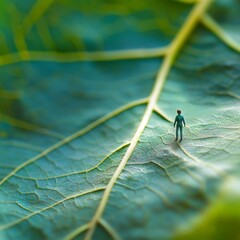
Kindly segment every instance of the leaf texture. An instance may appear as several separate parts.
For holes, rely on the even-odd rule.
[[[231,220],[225,224],[225,230],[219,222],[226,217],[226,211],[232,212],[229,201],[238,202],[239,196],[236,191],[239,186],[239,138],[240,116],[239,112],[240,38],[238,10],[240,6],[238,0],[224,1],[217,0],[181,1],[158,0],[144,1],[108,1],[40,0],[10,1],[3,0],[0,4],[0,71],[1,75],[0,88],[0,206],[0,239],[117,239],[197,239],[200,233],[214,225],[220,228],[223,236],[231,227],[231,221],[238,224],[240,214],[230,215]],[[174,142],[175,134],[172,121],[180,107],[188,125],[184,130],[184,140],[180,143]],[[203,239],[219,239],[219,234],[206,232]],[[232,239],[237,239],[240,230],[236,229]]]

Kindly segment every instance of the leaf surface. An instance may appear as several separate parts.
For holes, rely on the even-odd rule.
[[[239,128],[240,124],[239,103],[240,96],[239,35],[238,0],[214,1],[209,8],[200,7],[209,1],[146,1],[72,1],[10,1],[0,2],[0,53],[0,106],[1,110],[0,131],[0,235],[1,239],[150,239],[182,239],[181,231],[189,232],[190,238],[196,236],[201,229],[191,224],[194,219],[204,219],[203,212],[218,201],[219,195],[230,196],[234,190],[221,193],[221,189],[230,182],[238,187],[239,171]],[[175,130],[172,122],[179,107],[183,112],[187,125],[184,129],[184,140],[180,143],[174,142]],[[216,219],[225,218],[223,207],[212,210]],[[218,239],[218,235],[209,234],[205,239]],[[216,223],[210,219],[209,224]]]

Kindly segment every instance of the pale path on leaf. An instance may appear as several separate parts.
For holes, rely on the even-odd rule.
[[[201,17],[207,9],[210,4],[213,0],[203,0],[198,2],[190,14],[177,35],[173,41],[170,45],[169,49],[166,55],[163,63],[158,73],[156,81],[151,94],[149,100],[147,107],[140,124],[136,132],[126,153],[122,159],[120,163],[113,176],[109,182],[105,190],[101,201],[99,205],[95,215],[90,223],[90,226],[84,240],[88,240],[92,239],[95,229],[103,213],[109,198],[112,189],[114,185],[120,174],[124,168],[128,160],[132,154],[138,142],[140,137],[146,126],[156,105],[159,96],[163,88],[164,83],[170,70],[173,63],[177,55],[185,42],[198,22],[200,21]]]

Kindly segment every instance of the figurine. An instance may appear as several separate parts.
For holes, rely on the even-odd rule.
[[[178,114],[175,119],[173,127],[174,125],[174,128],[177,122],[176,131],[176,137],[175,141],[179,140],[178,139],[178,132],[180,128],[180,138],[179,142],[183,141],[182,140],[182,132],[183,124],[181,123],[184,123],[184,127],[186,126],[184,118],[181,114],[181,110],[177,110],[177,114]]]

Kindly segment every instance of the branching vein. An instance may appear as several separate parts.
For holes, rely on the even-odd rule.
[[[114,240],[121,240],[120,236],[118,235],[116,231],[112,228],[110,224],[102,218],[99,220],[100,225],[105,229],[112,238]]]
[[[105,188],[104,189],[103,187],[94,189],[84,192],[83,192],[64,198],[61,200],[51,205],[37,211],[31,213],[31,214],[24,216],[24,217],[17,220],[6,225],[0,226],[0,230],[2,230],[7,229],[32,217],[54,207],[62,203],[63,203],[68,200],[72,199],[89,194],[95,192],[104,190]]]
[[[25,130],[32,131],[42,134],[52,137],[60,139],[63,139],[64,137],[63,135],[59,134],[47,129],[41,127],[24,121],[16,118],[11,117],[7,115],[0,113],[0,116],[1,120],[7,122],[5,123],[11,124],[11,125]]]
[[[45,61],[49,62],[50,61],[67,63],[66,62],[92,61],[111,61],[115,60],[134,59],[148,58],[159,57],[165,55],[167,51],[167,48],[163,47],[162,48],[140,49],[121,50],[109,51],[84,52],[72,52],[66,53],[46,51],[47,52],[37,51],[19,51],[18,53],[14,53],[0,56],[0,65],[6,65],[24,61]],[[29,56],[26,58],[22,58],[22,56]]]
[[[107,159],[111,157],[111,155],[115,154],[116,153],[127,146],[131,144],[129,143],[124,143],[119,147],[114,150],[105,157],[99,162],[95,166],[88,169],[76,172],[69,173],[61,175],[54,176],[50,177],[42,178],[36,178],[26,177],[18,175],[15,174],[15,176],[23,179],[27,179],[36,181],[39,180],[47,180],[60,178],[64,177],[68,177],[73,175],[77,175],[90,172],[96,169],[98,169],[98,167],[104,163]]]
[[[177,35],[171,44],[166,55],[163,63],[158,73],[156,81],[151,94],[149,100],[147,107],[140,124],[135,134],[132,139],[131,143],[126,153],[120,163],[114,174],[108,184],[105,190],[102,198],[98,208],[90,224],[90,226],[85,237],[85,240],[90,240],[92,237],[96,227],[102,215],[107,203],[112,189],[114,185],[120,174],[124,168],[127,162],[134,150],[139,140],[139,139],[147,124],[156,105],[159,96],[163,88],[164,83],[174,61],[176,57],[183,45],[202,16],[211,2],[211,0],[202,0],[195,6]]]
[[[228,34],[224,31],[222,27],[217,24],[213,18],[206,14],[201,19],[203,24],[211,31],[217,36],[228,46],[234,50],[238,52],[240,52],[240,43],[238,43]]]
[[[37,21],[46,11],[55,0],[38,0],[33,7],[30,12],[26,17],[23,22],[23,26],[25,34],[26,34],[30,31],[32,27]]]
[[[0,181],[0,185],[1,185],[14,175],[16,173],[20,170],[34,162],[54,151],[58,149],[66,144],[83,135],[95,128],[99,126],[110,119],[129,109],[139,105],[146,104],[147,100],[148,99],[142,99],[130,103],[123,106],[97,120],[86,127],[75,133],[67,137],[55,144],[43,151],[39,154],[25,162],[17,167],[12,171],[5,177]]]

